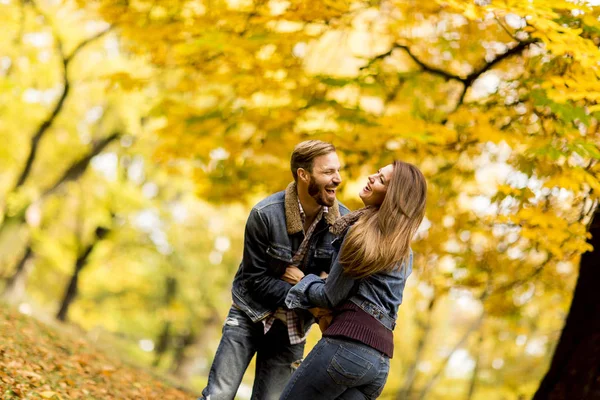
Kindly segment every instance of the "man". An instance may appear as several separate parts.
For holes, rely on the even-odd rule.
[[[201,400],[230,400],[234,398],[249,363],[256,352],[256,371],[252,394],[252,400],[278,399],[293,371],[293,367],[303,356],[306,332],[314,320],[307,312],[290,311],[285,306],[285,298],[292,285],[281,278],[293,279],[285,269],[291,265],[299,267],[305,273],[329,272],[332,253],[331,242],[333,238],[329,228],[338,217],[347,213],[347,209],[336,201],[336,191],[341,181],[339,159],[332,144],[315,140],[299,143],[291,155],[291,168],[294,180],[285,190],[270,196],[258,203],[252,210],[246,223],[243,258],[233,282],[233,304],[225,321],[222,337],[210,371],[207,386],[203,391]]]

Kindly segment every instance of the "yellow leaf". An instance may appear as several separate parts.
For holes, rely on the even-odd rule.
[[[59,394],[53,391],[45,391],[38,394],[41,394],[39,395],[46,399],[55,399],[62,400],[62,399]]]
[[[102,374],[106,376],[110,376],[116,371],[115,367],[108,365],[106,365],[102,367],[101,374]]]

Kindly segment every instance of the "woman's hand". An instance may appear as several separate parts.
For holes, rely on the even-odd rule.
[[[305,276],[303,272],[298,268],[294,266],[288,266],[286,269],[285,273],[282,275],[281,279],[293,285],[295,285],[300,282],[301,279]]]

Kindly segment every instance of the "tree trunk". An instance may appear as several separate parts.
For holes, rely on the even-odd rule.
[[[173,321],[169,320],[166,320],[160,333],[156,341],[155,351],[154,349],[155,357],[153,363],[155,367],[159,365],[163,355],[165,354],[170,345],[173,336],[171,326]],[[177,291],[177,280],[171,276],[167,276],[165,280],[165,293],[163,303],[164,307],[169,307],[171,303],[175,298]]]
[[[79,275],[87,263],[87,261],[95,246],[108,234],[109,230],[99,226],[96,230],[96,240],[85,249],[78,258],[75,265],[75,269],[68,286],[63,297],[60,308],[56,316],[57,319],[61,321],[66,321],[69,308],[77,296],[78,292],[78,281]]]
[[[483,342],[483,332],[480,332],[478,341],[477,345],[476,354],[475,365],[472,374],[466,399],[468,400],[472,400],[475,394],[480,366],[482,346]]]
[[[417,317],[417,324],[421,327],[422,333],[418,343],[415,354],[415,358],[407,373],[403,387],[398,393],[396,397],[399,400],[409,400],[412,396],[413,389],[418,369],[418,365],[421,361],[423,353],[431,331],[433,310],[437,299],[437,294],[434,293],[429,303],[425,322],[423,322]]]
[[[437,382],[441,376],[445,368],[453,354],[463,346],[467,341],[470,335],[481,326],[482,323],[485,316],[485,311],[482,311],[481,315],[473,322],[465,332],[459,341],[455,345],[450,352],[445,358],[426,384],[424,386],[421,392],[419,393],[418,400],[423,400],[426,398],[430,391]]]
[[[580,270],[570,310],[549,369],[532,400],[591,399],[600,399],[600,317],[600,297],[599,293],[600,275],[600,212],[597,211],[591,225],[590,230],[592,238],[587,241],[594,247],[593,251],[583,254],[580,263]]]
[[[26,249],[23,255],[17,264],[15,272],[7,280],[6,285],[3,291],[2,296],[9,301],[17,301],[23,297],[28,274],[30,267],[30,261],[33,257],[33,252],[30,243]]]
[[[192,329],[188,327],[188,331],[180,336],[176,342],[173,361],[170,370],[171,373],[178,375],[184,362],[186,357],[186,353],[189,347],[196,342],[197,337],[196,332]]]
[[[179,356],[174,358],[171,368],[172,373],[184,382],[189,380],[192,376],[196,375],[200,372],[198,368],[198,359],[205,357],[207,343],[216,331],[217,326],[222,322],[222,317],[215,308],[211,308],[210,313],[199,325],[201,329],[187,346],[187,349],[184,349]]]
[[[169,347],[169,343],[171,339],[171,321],[167,321],[163,324],[163,328],[157,339],[156,344],[154,351],[154,359],[152,365],[156,368],[160,363],[162,357],[168,348]]]
[[[67,316],[69,308],[72,303],[76,297],[78,293],[78,279],[80,271],[82,270],[92,249],[93,249],[93,244],[86,249],[83,255],[78,258],[76,264],[74,272],[70,279],[69,284],[64,294],[59,311],[58,312],[56,318],[61,321],[66,321]]]

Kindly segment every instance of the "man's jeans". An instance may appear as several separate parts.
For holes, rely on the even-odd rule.
[[[281,320],[276,320],[266,335],[264,333],[264,326],[262,322],[253,323],[244,312],[232,306],[224,324],[221,341],[219,345],[210,371],[206,388],[203,390],[201,400],[233,400],[247,368],[253,356],[257,353],[255,378],[252,393],[252,400],[277,400],[293,372],[291,364],[303,357],[304,343],[294,345],[290,345],[286,326]]]
[[[311,351],[289,381],[281,397],[282,400],[339,399],[350,400],[363,399],[375,399],[380,395],[386,382],[389,370],[389,358],[375,349],[358,342],[328,337],[323,337]]]

